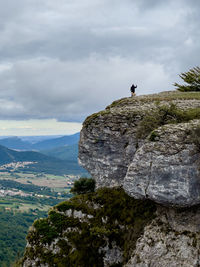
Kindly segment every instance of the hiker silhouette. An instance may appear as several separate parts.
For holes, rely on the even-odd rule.
[[[137,88],[137,84],[136,87],[133,83],[130,89],[132,97],[133,96],[137,95],[135,93],[135,89]]]

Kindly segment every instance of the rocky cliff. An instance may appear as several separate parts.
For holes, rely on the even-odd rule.
[[[50,211],[48,218],[35,222],[28,236],[28,243],[22,263],[23,266],[82,266],[93,267],[98,266],[155,267],[176,266],[195,267],[200,266],[200,174],[199,166],[200,158],[200,93],[165,92],[160,94],[121,99],[114,102],[104,110],[88,117],[84,122],[80,137],[79,150],[79,161],[91,174],[96,181],[98,190],[94,193],[78,196],[67,202],[62,203]]]
[[[194,140],[191,136],[193,131],[200,126],[200,93],[186,93],[168,92],[155,95],[151,95],[142,97],[127,98],[114,102],[104,110],[89,117],[84,122],[79,145],[79,161],[91,174],[95,178],[98,187],[105,186],[123,186],[126,192],[131,196],[142,199],[147,198],[151,199],[160,204],[165,204],[180,207],[190,206],[200,203],[200,184],[199,163],[200,155]]]
[[[103,111],[95,114],[87,118],[81,133],[79,161],[91,174],[96,180],[98,186],[122,186],[128,195],[137,199],[150,199],[157,203],[157,216],[152,223],[146,226],[143,235],[138,239],[135,250],[126,266],[199,266],[200,262],[199,240],[200,222],[199,224],[200,214],[198,206],[200,202],[200,171],[199,167],[200,157],[200,93],[192,93],[165,92],[161,94],[122,99],[114,102]]]

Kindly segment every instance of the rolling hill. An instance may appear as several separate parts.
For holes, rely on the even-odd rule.
[[[73,161],[77,161],[78,155],[78,144],[75,144],[71,145],[58,147],[48,150],[41,150],[40,152],[48,156],[50,156],[61,159],[62,160]]]
[[[0,145],[0,165],[3,165],[11,163],[22,162],[33,162],[32,164],[26,165],[22,167],[19,167],[19,170],[21,170],[24,172],[35,172],[42,173],[40,172],[49,173],[60,175],[63,174],[84,174],[86,171],[78,165],[77,161],[71,160],[65,161],[67,160],[63,160],[42,154],[42,153],[31,151],[24,151],[20,152],[6,148],[6,147]]]

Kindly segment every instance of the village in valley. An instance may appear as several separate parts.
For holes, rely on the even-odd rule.
[[[51,206],[56,204],[59,202],[71,197],[70,190],[74,183],[74,181],[80,178],[80,175],[68,174],[61,175],[57,175],[42,173],[32,173],[22,171],[23,167],[33,164],[33,162],[12,162],[14,163],[5,164],[0,167],[0,208],[5,208],[5,210],[12,210],[25,211],[38,209],[39,210],[48,210]]]

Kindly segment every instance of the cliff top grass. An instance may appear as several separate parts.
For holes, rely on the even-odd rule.
[[[183,110],[177,107],[175,104],[171,103],[169,106],[163,105],[159,106],[159,105],[152,111],[147,113],[139,123],[137,129],[136,133],[137,131],[136,137],[139,139],[143,139],[149,135],[152,132],[153,135],[156,133],[151,131],[156,129],[161,126],[168,124],[175,124],[184,122],[188,122],[195,119],[200,119],[200,107]],[[153,138],[152,134],[150,138],[150,139]]]
[[[135,108],[135,115],[137,115],[139,111],[142,115],[143,110],[144,112],[146,108],[142,108],[139,106],[148,103],[146,104],[151,104],[157,105],[161,102],[168,102],[170,103],[171,101],[175,102],[187,100],[195,100],[200,101],[200,92],[190,92],[170,91],[167,91],[156,94],[143,95],[134,97],[128,97],[120,99],[115,101],[110,105],[106,107],[106,109],[99,112],[93,114],[87,117],[83,124],[84,128],[89,126],[91,122],[99,124],[98,123],[96,119],[106,116],[114,112],[115,109],[122,108],[126,107],[131,108],[133,114]],[[121,109],[119,114],[123,114],[123,109]],[[147,110],[150,109],[146,107]],[[129,113],[128,116],[130,115]]]
[[[163,101],[182,100],[200,100],[200,92],[189,92],[171,91],[167,91],[156,94],[142,95],[141,95],[134,97],[123,98],[115,101],[105,109],[108,109],[125,106],[133,104],[136,102],[146,103],[159,101],[157,102]]]

